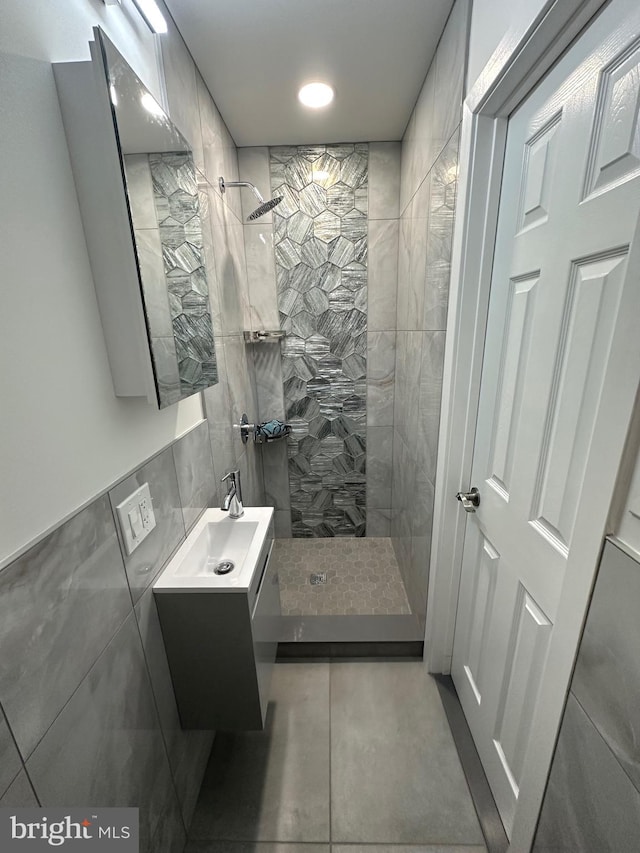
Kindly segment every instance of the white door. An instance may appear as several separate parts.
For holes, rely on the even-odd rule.
[[[536,761],[536,744],[529,741],[538,698],[554,677],[547,655],[554,632],[566,633],[563,642],[577,644],[579,629],[564,629],[576,623],[575,600],[588,598],[612,496],[613,476],[602,489],[585,486],[597,470],[618,471],[627,426],[640,379],[640,121],[640,6],[637,0],[613,0],[509,120],[472,479],[481,496],[476,514],[468,514],[452,668],[455,684],[508,835],[514,823],[524,768]],[[568,582],[583,593],[567,597]]]

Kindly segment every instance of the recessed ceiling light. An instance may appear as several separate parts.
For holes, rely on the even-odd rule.
[[[334,91],[332,87],[324,83],[318,82],[313,82],[302,87],[299,91],[298,98],[303,105],[313,108],[320,108],[329,104],[333,99],[334,95]]]

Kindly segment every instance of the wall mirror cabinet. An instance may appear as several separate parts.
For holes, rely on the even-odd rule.
[[[218,377],[203,244],[206,208],[200,201],[197,174],[189,144],[102,31],[96,27],[91,45],[91,61],[54,64],[54,69],[116,396],[144,396],[161,409],[218,382]]]

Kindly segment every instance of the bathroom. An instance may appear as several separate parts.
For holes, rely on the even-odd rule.
[[[550,713],[517,717],[539,747],[540,762],[519,763],[521,794],[517,813],[496,782],[469,716],[481,766],[454,691],[467,714],[462,662],[452,640],[467,611],[471,638],[492,588],[489,574],[465,585],[462,524],[474,522],[454,496],[469,487],[484,335],[507,117],[591,22],[594,40],[617,9],[637,43],[637,20],[627,0],[513,4],[492,0],[437,1],[430,30],[397,23],[402,52],[413,50],[413,82],[399,100],[396,133],[327,129],[320,112],[308,118],[294,100],[300,79],[291,73],[292,112],[304,118],[298,135],[276,137],[271,115],[253,123],[253,137],[228,128],[237,112],[249,113],[238,79],[212,72],[187,3],[158,3],[168,31],[155,35],[134,1],[72,0],[64,8],[7,0],[0,12],[0,110],[3,268],[2,472],[0,680],[0,806],[133,806],[140,809],[140,850],[345,851],[468,849],[546,850],[560,839],[571,849],[636,850],[640,810],[638,759],[628,733],[640,681],[631,651],[638,629],[617,588],[604,589],[605,564],[631,591],[638,554],[638,419],[628,395],[616,404],[619,455],[591,477],[608,496],[602,522],[593,522],[593,574],[576,585],[565,646],[556,651],[552,631],[519,647],[537,674],[548,651],[560,668],[545,693]],[[160,409],[139,396],[117,397],[96,294],[87,218],[81,210],[52,63],[86,62],[93,28],[99,26],[190,144],[195,163],[217,382]],[[273,507],[282,614],[280,644],[266,731],[237,734],[182,727],[152,587],[207,508],[223,505],[228,471],[240,471],[244,507]],[[148,483],[157,527],[128,555],[115,519],[117,505]],[[384,52],[390,4],[375,0],[381,19],[368,27],[369,47],[354,45],[362,2],[348,3],[341,43],[374,55]],[[218,47],[229,56],[244,38],[248,14],[222,3]],[[280,10],[263,7],[253,29],[255,62],[284,25]],[[290,425],[291,435],[274,442],[242,441],[242,415],[252,424],[276,419]],[[220,176],[284,200],[257,220],[246,220],[258,203],[249,187],[219,186]],[[638,183],[634,133],[614,184]],[[593,768],[583,756],[593,753],[607,770],[607,786],[578,786]],[[244,811],[220,780],[242,783],[251,777]],[[544,633],[551,605],[528,608]],[[529,234],[546,199],[525,210]],[[593,597],[592,588],[605,533],[609,536]],[[585,800],[597,804],[580,836]],[[624,54],[633,83],[638,51]],[[293,16],[283,34],[301,41]],[[531,145],[547,144],[546,123]],[[428,673],[452,673],[453,680],[436,682]],[[481,790],[473,790],[474,766],[480,766]],[[540,163],[556,157],[550,142]],[[336,86],[336,106],[348,92]]]

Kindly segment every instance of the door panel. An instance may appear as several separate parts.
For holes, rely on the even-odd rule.
[[[508,834],[515,820],[524,780],[538,760],[531,738],[546,695],[562,696],[569,680],[555,676],[551,650],[556,633],[565,644],[578,643],[580,620],[586,606],[640,376],[640,337],[630,316],[640,316],[640,247],[635,244],[640,214],[640,8],[635,0],[613,0],[511,117],[508,130],[471,484],[481,489],[480,507],[467,521],[452,671],[459,696]],[[594,475],[611,470],[604,487],[593,488]],[[621,369],[620,357],[626,352],[630,361]]]

